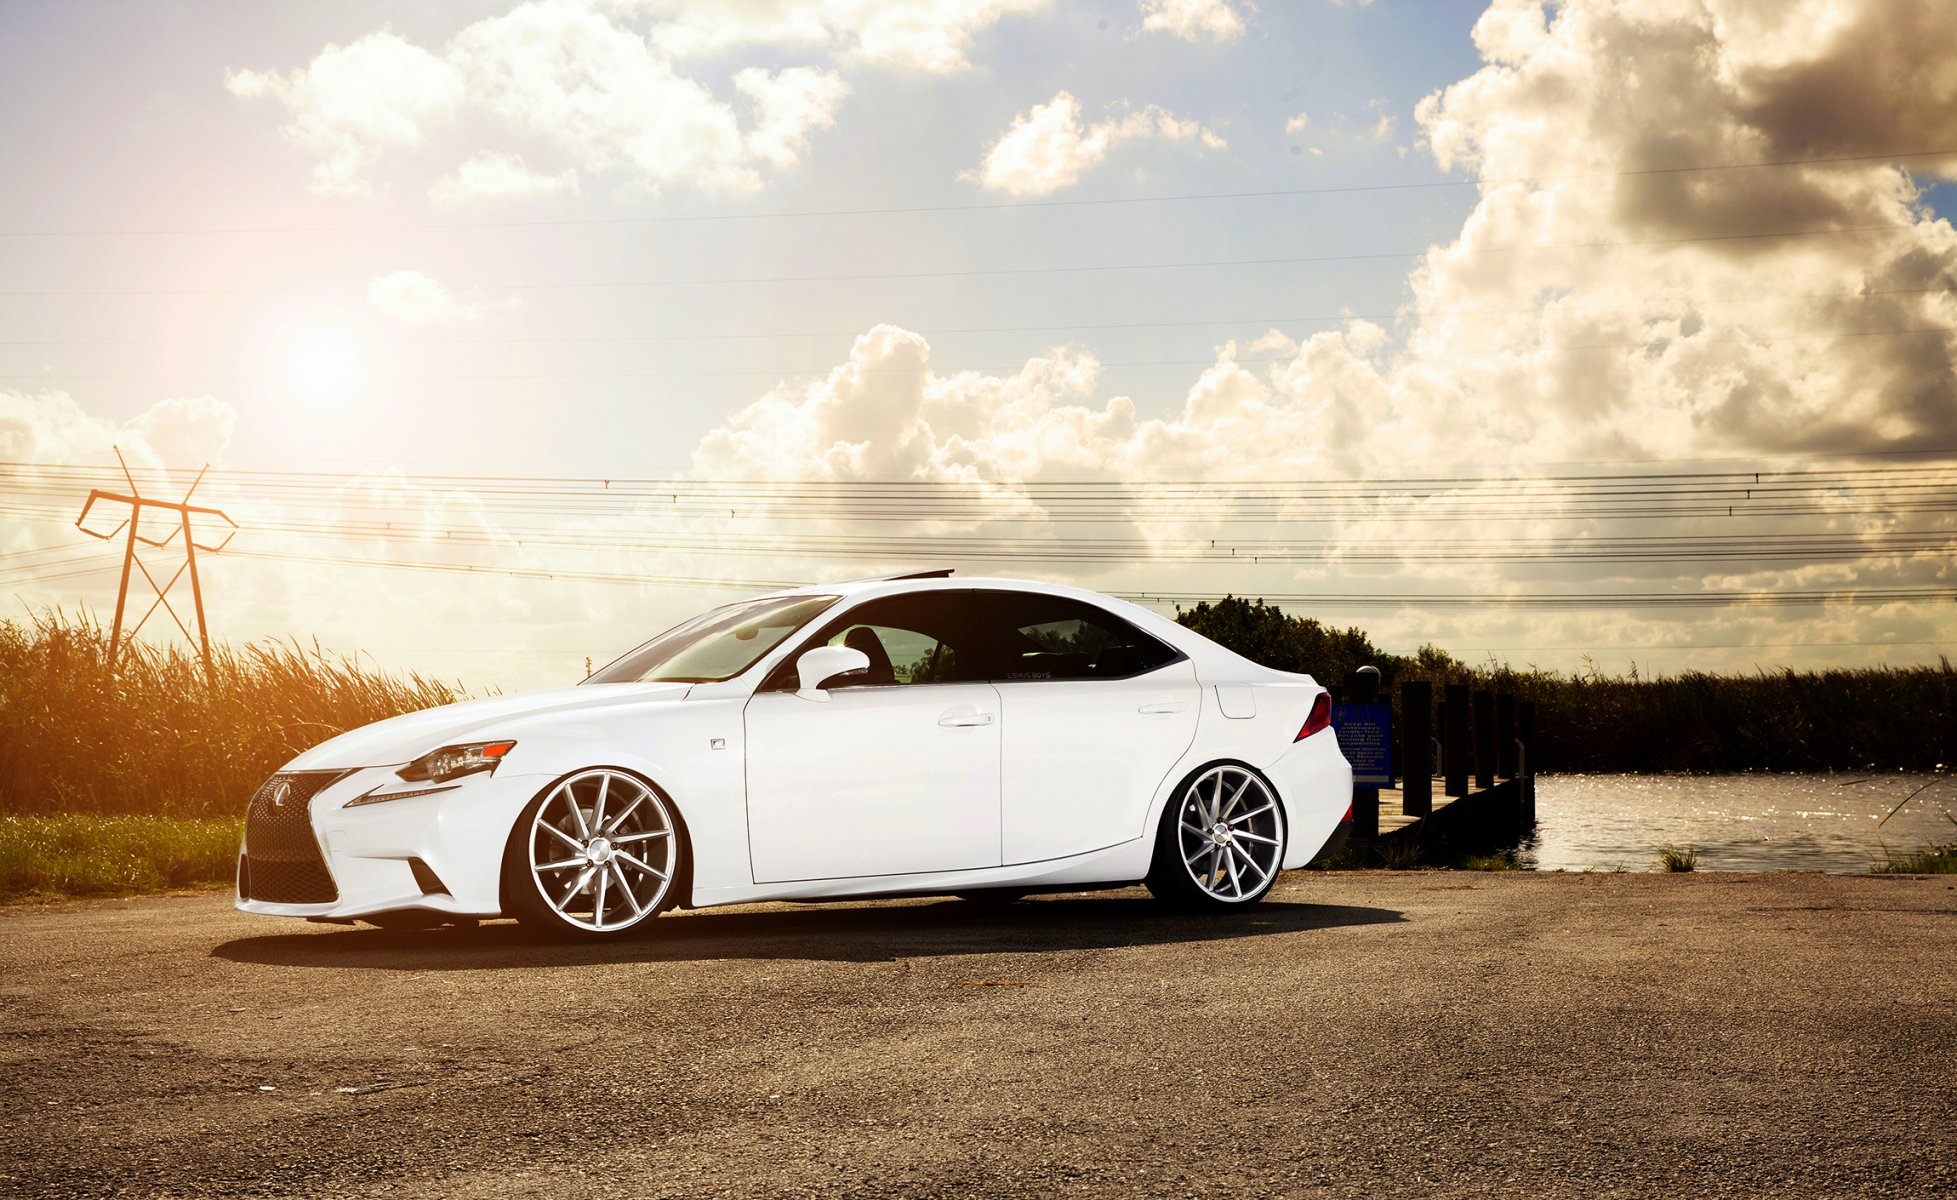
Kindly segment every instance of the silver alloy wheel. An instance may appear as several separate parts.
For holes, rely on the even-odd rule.
[[[596,932],[618,931],[657,914],[668,896],[678,857],[675,823],[663,796],[642,781],[621,771],[595,769],[561,780],[538,807],[529,831],[527,859],[535,889],[556,916],[575,928]]]
[[[1201,773],[1183,793],[1178,814],[1178,846],[1187,875],[1205,895],[1223,902],[1238,902],[1260,896],[1279,869],[1284,845],[1283,813],[1269,787],[1255,774],[1238,766],[1220,765]]]

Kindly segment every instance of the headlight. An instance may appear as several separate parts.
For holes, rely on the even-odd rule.
[[[491,742],[446,746],[431,752],[400,769],[397,773],[402,779],[412,782],[442,782],[481,772],[493,772],[501,760],[515,745],[514,741]]]

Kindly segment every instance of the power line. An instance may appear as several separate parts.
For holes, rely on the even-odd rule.
[[[1532,474],[1505,472],[1469,475],[1368,476],[1244,479],[1157,479],[1133,482],[1109,479],[1053,479],[967,482],[887,478],[838,479],[682,478],[663,476],[575,476],[497,473],[423,473],[356,471],[293,471],[245,467],[213,469],[206,478],[261,487],[340,487],[363,482],[479,489],[502,486],[553,491],[593,491],[611,495],[626,487],[659,497],[685,492],[787,495],[806,494],[891,493],[903,496],[968,494],[988,498],[1021,491],[1029,495],[1099,493],[1157,497],[1174,491],[1212,495],[1279,490],[1303,495],[1345,490],[1402,494],[1408,489],[1454,489],[1499,484],[1536,489],[1568,485],[1615,489],[1655,486],[1722,486],[1746,488],[1803,482],[1832,488],[1844,483],[1957,477],[1957,462],[1889,465],[1704,471],[1650,470]],[[39,463],[22,460],[0,460],[0,476],[91,478],[104,476],[112,468],[81,463]],[[171,473],[163,468],[130,467],[137,478],[169,479]],[[1806,461],[1806,456],[1763,456],[1762,461]],[[1921,453],[1957,454],[1957,446],[1926,448]],[[1634,464],[1665,468],[1669,463]]]
[[[1597,592],[1465,594],[1461,593],[1261,593],[1256,599],[1282,606],[1308,606],[1319,609],[1376,609],[1416,606],[1426,609],[1621,609],[1765,607],[1957,603],[1957,587],[1889,587],[1779,591],[1709,590],[1694,592]],[[714,578],[346,557],[304,553],[236,550],[229,552],[241,557],[385,569],[644,586],[653,585],[763,591],[805,586],[797,583],[728,578]],[[1199,603],[1219,599],[1214,592],[1110,592],[1120,598],[1143,603],[1170,604]]]
[[[386,525],[341,521],[260,521],[258,529],[300,536],[432,546],[575,549],[589,553],[670,553],[881,561],[938,558],[963,562],[1040,561],[1076,563],[1194,563],[1239,565],[1306,563],[1487,563],[1828,561],[1948,553],[1957,548],[1957,530],[1892,531],[1866,534],[1770,534],[1639,537],[1409,540],[1354,545],[1340,540],[1301,541],[1216,538],[1007,538],[974,535],[878,536],[839,534],[747,533],[521,527],[470,528]]]
[[[840,209],[810,209],[744,213],[658,214],[585,218],[538,218],[440,222],[396,222],[361,225],[115,227],[0,231],[6,238],[120,236],[153,236],[354,233],[509,228],[637,225],[1030,210],[1379,193],[1545,183],[1876,162],[1890,163],[1957,155],[1957,149],[1835,156],[1569,173],[1539,176],[1484,177],[1219,192],[1025,200],[949,205],[893,205]]]
[[[1411,360],[1435,358],[1502,358],[1542,351],[1588,351],[1659,348],[1673,346],[1750,345],[1957,333],[1957,327],[1936,327],[1729,338],[1672,337],[1642,342],[1573,343],[1566,345],[1542,342],[1501,351],[1383,350],[1354,357]],[[763,368],[597,372],[419,373],[400,377],[401,382],[484,382],[591,381],[746,377],[792,377],[830,374],[842,365],[834,364],[813,368]],[[38,381],[114,381],[193,380],[265,385],[277,383],[276,374],[239,374],[215,372],[78,373],[49,371],[33,373],[0,373],[0,379]],[[1214,355],[1203,358],[1140,360],[1096,360],[1101,368],[1154,368],[1222,365],[1225,361],[1241,367],[1296,362],[1295,356],[1255,356],[1223,360]],[[1024,369],[1025,360],[1018,363],[882,367],[850,365],[849,370],[866,375],[909,375],[971,372],[1008,373]]]
[[[682,287],[917,280],[1222,268],[1282,265],[1296,265],[1420,258],[1432,247],[1416,250],[1234,259],[972,268],[800,275],[706,277],[628,280],[479,283],[467,285],[475,290],[510,291]],[[1553,243],[1457,251],[1462,256],[1509,256],[1549,251],[1618,249],[1895,233],[1917,228],[1914,222],[1895,222],[1860,226],[1594,242]],[[181,288],[15,289],[0,291],[0,297],[25,298],[66,297],[141,297],[365,294],[365,286],[326,286],[305,288]]]
[[[1419,317],[1500,317],[1543,313],[1549,310],[1644,312],[1651,308],[1672,304],[1697,308],[1712,305],[1844,299],[1852,300],[1953,293],[1951,285],[1928,287],[1805,293],[1767,293],[1727,296],[1651,295],[1631,304],[1558,301],[1522,307],[1421,310]],[[932,336],[1059,332],[1063,330],[1097,332],[1156,329],[1337,323],[1353,320],[1396,320],[1407,314],[1402,310],[1230,318],[1226,319],[996,326],[904,327],[912,332]],[[436,337],[403,339],[404,344],[422,346],[533,344],[585,344],[792,339],[856,338],[865,330],[674,333],[613,335]],[[237,339],[40,339],[0,338],[0,346],[88,346],[223,347],[237,344]]]
[[[1307,604],[1323,608],[1423,606],[1441,608],[1637,608],[1771,606],[1845,604],[1940,603],[1957,602],[1957,587],[1908,587],[1879,589],[1839,589],[1780,592],[1708,591],[1693,593],[1516,593],[1489,595],[1396,593],[1266,594],[1259,598],[1272,603]],[[674,577],[352,558],[307,554],[286,554],[241,550],[238,555],[352,566],[642,585],[671,582]],[[1113,592],[1118,598],[1169,603],[1215,601],[1215,593]],[[683,577],[686,585],[739,588],[782,589],[806,585],[742,580]]]

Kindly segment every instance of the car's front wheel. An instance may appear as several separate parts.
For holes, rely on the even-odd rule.
[[[1176,904],[1210,909],[1248,906],[1263,898],[1275,882],[1285,853],[1287,830],[1283,808],[1270,784],[1257,772],[1239,763],[1217,763],[1202,769],[1187,779],[1164,813],[1147,887],[1160,899]]]
[[[617,937],[650,921],[672,902],[685,851],[683,830],[669,801],[655,786],[626,771],[597,767],[564,777],[543,791],[525,809],[513,831],[505,857],[504,890],[510,913],[522,922],[561,935],[590,938]]]

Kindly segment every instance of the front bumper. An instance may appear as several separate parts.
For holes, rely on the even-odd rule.
[[[349,808],[346,803],[380,785],[392,789],[403,787],[392,766],[357,769],[320,790],[309,802],[309,820],[339,897],[328,903],[294,904],[236,897],[238,910],[265,915],[335,919],[412,909],[478,917],[500,915],[502,862],[509,835],[523,809],[550,781],[550,776],[500,773],[465,777],[451,790]],[[417,879],[416,860],[424,867]],[[424,885],[438,879],[439,888]]]

